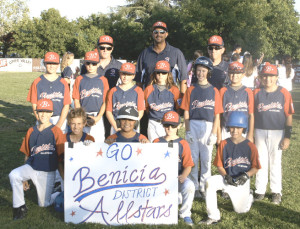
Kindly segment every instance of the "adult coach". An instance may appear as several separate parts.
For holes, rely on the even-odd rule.
[[[121,67],[122,63],[117,60],[113,58],[112,54],[114,47],[113,38],[107,35],[104,35],[100,36],[97,43],[97,47],[94,51],[98,52],[100,57],[100,62],[98,67],[97,72],[100,76],[104,76],[108,79],[109,89],[115,87],[119,78],[119,71]],[[110,124],[105,115],[103,117],[105,129],[105,138],[107,138],[110,134],[111,125]],[[81,71],[81,75],[87,73],[87,71],[85,65],[83,65]]]
[[[222,60],[222,56],[225,51],[224,43],[222,37],[218,36],[219,35],[214,35],[209,38],[208,43],[208,52],[209,56],[213,63],[213,69],[211,73],[211,77],[209,78],[208,79],[209,83],[215,87],[219,90],[223,87],[223,85],[228,83],[228,67],[229,63],[225,61]]]
[[[136,83],[144,89],[150,81],[150,76],[153,72],[155,68],[156,63],[161,60],[165,60],[169,62],[171,67],[172,75],[173,73],[174,82],[177,82],[177,78],[180,82],[180,89],[181,93],[185,93],[187,87],[186,83],[187,79],[187,68],[185,58],[181,50],[170,45],[166,40],[168,36],[168,31],[166,23],[159,21],[153,24],[152,28],[152,32],[153,44],[144,50],[142,52],[139,56],[137,62],[137,66]]]

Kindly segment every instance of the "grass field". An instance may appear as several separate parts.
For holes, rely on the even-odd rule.
[[[64,223],[63,215],[54,211],[53,207],[41,208],[37,205],[36,193],[34,188],[26,192],[26,204],[29,209],[28,215],[24,220],[12,221],[12,193],[8,175],[11,170],[23,164],[24,156],[19,151],[22,140],[28,128],[35,123],[30,103],[26,102],[26,98],[30,84],[40,73],[6,73],[0,72],[0,136],[1,142],[0,153],[1,157],[0,166],[0,228],[110,228],[102,225],[92,224],[87,224],[77,225]],[[213,226],[200,226],[203,228],[300,228],[300,206],[299,202],[300,196],[300,181],[299,177],[300,173],[300,138],[298,137],[300,133],[300,86],[295,86],[293,93],[294,104],[296,112],[293,123],[293,133],[290,148],[283,152],[283,191],[282,204],[277,206],[270,203],[271,196],[268,190],[267,197],[263,201],[254,203],[250,211],[245,214],[238,214],[234,212],[230,200],[225,200],[218,196],[218,202],[222,217],[222,222]],[[206,211],[205,202],[196,199],[193,204],[192,217],[195,223],[196,223],[207,216]],[[188,228],[181,220],[178,225],[166,226],[152,226],[140,225],[132,226],[126,225],[119,228]],[[254,179],[252,179],[251,185],[254,190]],[[194,228],[201,228],[195,224]],[[212,174],[216,173],[215,167]]]

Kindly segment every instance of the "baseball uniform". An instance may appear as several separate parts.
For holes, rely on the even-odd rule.
[[[114,134],[108,137],[107,139],[114,139],[116,143],[117,142],[140,142],[141,139],[148,139],[145,136],[139,133],[137,133],[131,138],[126,138],[122,135],[121,135],[120,131],[119,131]]]
[[[219,90],[225,85],[226,85],[229,83],[228,74],[228,67],[229,63],[224,61],[221,61],[218,65],[214,66],[213,65],[213,69],[211,73],[211,77],[208,77],[208,82]]]
[[[171,111],[175,111],[179,109],[178,101],[180,96],[180,90],[175,86],[173,86],[169,89],[166,88],[166,86],[158,86],[156,83],[147,87],[144,92],[145,96],[146,108],[149,112],[148,133],[148,137],[150,142],[157,138],[165,135],[165,131],[161,123],[164,113]]]
[[[189,111],[190,125],[190,130],[193,137],[195,141],[190,144],[193,160],[195,164],[190,174],[190,179],[194,182],[196,190],[199,190],[198,171],[198,167],[199,159],[201,164],[200,189],[201,193],[205,191],[205,180],[211,176],[211,159],[212,155],[213,145],[208,145],[207,142],[212,130],[215,115],[222,113],[223,111],[220,97],[219,92],[216,88],[209,84],[206,86],[201,86],[198,84],[188,88],[182,100],[181,109]]]

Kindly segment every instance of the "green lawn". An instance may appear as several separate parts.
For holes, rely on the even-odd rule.
[[[26,97],[31,83],[40,73],[6,73],[0,72],[0,130],[1,146],[0,153],[1,157],[0,168],[0,228],[109,228],[105,226],[94,224],[89,224],[77,225],[64,223],[63,219],[63,215],[55,212],[53,207],[43,208],[38,207],[37,202],[35,189],[33,188],[26,193],[26,204],[29,209],[29,213],[25,219],[17,221],[12,221],[12,193],[8,175],[11,170],[23,164],[24,156],[19,151],[22,140],[28,128],[34,124],[34,119],[30,103],[26,102]],[[294,87],[293,96],[295,109],[293,133],[290,147],[287,151],[283,152],[283,194],[281,206],[277,206],[270,203],[270,193],[267,193],[267,197],[263,201],[254,203],[249,213],[243,214],[238,214],[234,212],[230,201],[218,197],[218,202],[222,217],[222,222],[212,227],[217,228],[300,228],[300,206],[299,202],[300,194],[299,188],[300,184],[299,174],[300,174],[299,152],[300,146],[300,139],[298,136],[300,132],[300,85]],[[207,216],[204,202],[196,199],[193,204],[192,217],[195,223]],[[132,226],[122,226],[119,228],[184,228],[185,224],[180,221],[178,225],[170,226],[148,226],[144,225]],[[252,180],[252,187],[254,190],[254,180]],[[211,226],[203,227],[200,228],[211,228]],[[212,174],[216,173],[215,167]],[[195,228],[199,228],[196,224]]]

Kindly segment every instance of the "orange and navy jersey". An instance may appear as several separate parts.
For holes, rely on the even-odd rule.
[[[283,130],[285,127],[286,117],[293,114],[294,110],[292,98],[290,93],[284,88],[278,86],[277,90],[273,92],[267,92],[264,88],[254,89],[254,104],[255,124],[255,128],[259,129],[274,130]]]
[[[165,113],[169,111],[177,111],[179,108],[178,101],[180,96],[180,92],[178,88],[179,87],[173,86],[169,89],[165,89],[161,91],[159,90],[157,85],[155,83],[154,85],[150,85],[146,88],[144,92],[145,96],[146,109],[149,111],[149,119],[162,119],[164,114]]]
[[[136,134],[131,138],[125,138],[120,132],[119,130],[118,132],[114,134],[109,136],[107,139],[113,139],[117,142],[140,142],[140,140],[144,139],[148,140],[147,137],[141,134],[136,132]]]
[[[257,148],[256,148],[255,144],[246,139],[238,144],[233,143],[231,139],[227,137],[227,139],[222,141],[218,147],[216,156],[214,160],[214,165],[217,167],[223,167],[228,174],[234,178],[240,175],[245,172],[248,172],[251,168],[255,168],[260,169],[261,167],[259,160]]]
[[[106,77],[98,75],[98,76],[91,78],[85,75],[80,75],[82,76],[77,77],[73,88],[73,96],[72,94],[73,99],[75,99],[79,100],[81,105],[85,110],[87,112],[99,112],[102,105],[105,101],[107,93],[109,89],[108,81],[107,81]]]
[[[51,171],[55,171],[58,167],[58,159],[64,152],[64,136],[61,130],[56,126],[52,125],[41,131],[38,130],[37,126],[32,127],[28,130],[26,135],[21,146],[20,151],[24,153],[28,158],[26,164],[30,165],[34,170],[40,171],[44,171],[48,172]]]
[[[183,171],[183,169],[189,167],[193,167],[194,165],[194,163],[191,155],[191,151],[189,145],[187,141],[179,137],[178,139],[173,140],[173,143],[178,143],[179,149],[179,155],[178,170],[178,174],[181,175]],[[163,143],[168,142],[164,137],[161,137],[154,140],[153,143],[159,143],[159,142]]]
[[[66,105],[71,104],[70,96],[69,87],[66,81],[62,78],[60,76],[55,80],[51,82],[50,81],[46,79],[44,75],[41,75],[41,76],[35,79],[32,84],[28,93],[27,97],[27,101],[31,102],[33,104],[37,104],[37,101],[41,99],[51,99],[53,103],[53,116],[60,116],[62,110],[65,104]]]
[[[189,112],[189,116],[190,120],[203,120],[213,122],[215,115],[223,112],[221,100],[219,92],[216,88],[211,85],[203,87],[198,84],[188,88],[186,92],[183,97],[182,103],[180,107],[182,109]]]
[[[115,119],[116,119],[119,111],[122,107],[127,106],[132,106],[138,110],[138,111],[145,110],[145,107],[144,94],[141,88],[135,85],[133,87],[128,90],[124,91],[118,86],[115,87],[110,90],[108,94],[106,110],[112,112]]]
[[[231,86],[227,86],[222,88],[221,87],[220,93],[223,109],[224,111],[222,115],[222,121],[221,126],[225,127],[228,120],[230,113],[234,111],[238,111],[245,112],[248,117],[248,114],[253,114],[254,110],[254,101],[253,94],[252,90],[244,86],[237,90],[234,90]]]
[[[80,140],[80,142],[89,141],[95,142],[95,141],[94,137],[84,132],[83,133],[83,134]],[[67,133],[65,134],[64,135],[64,142],[72,142],[70,138],[70,134],[72,133]]]

